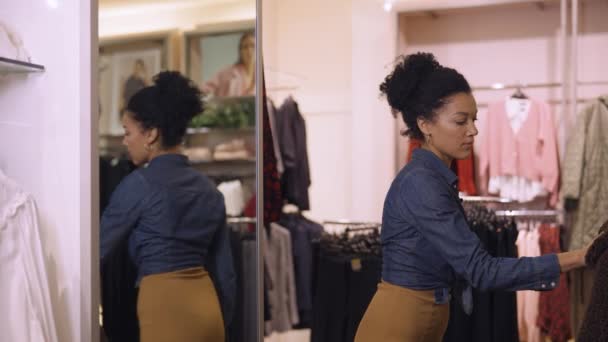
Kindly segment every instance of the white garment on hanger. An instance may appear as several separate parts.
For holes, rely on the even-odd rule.
[[[531,101],[528,99],[508,98],[505,102],[505,107],[508,119],[513,130],[515,134],[517,134],[528,116],[531,106]]]
[[[244,191],[243,193],[242,183],[238,180],[234,180],[236,181],[224,182],[218,186],[218,190],[223,194],[225,202],[226,212],[228,216],[239,216],[243,213],[245,206]]]
[[[536,181],[531,181],[525,178],[517,176],[499,176],[490,178],[488,185],[488,192],[491,194],[495,194],[503,198],[507,198],[521,202],[529,202],[539,197],[543,197],[548,195],[547,191],[541,183]]]
[[[23,192],[17,185],[0,171],[0,317],[0,341],[31,342],[58,342],[56,324],[51,305],[49,284],[39,230],[36,206],[31,196]]]

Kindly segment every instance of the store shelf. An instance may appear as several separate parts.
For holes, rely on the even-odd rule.
[[[0,74],[30,73],[43,72],[45,71],[45,67],[41,65],[16,60],[3,57],[0,57]]]
[[[186,133],[190,135],[201,134],[209,134],[213,133],[226,134],[232,134],[255,133],[255,127],[235,128],[214,128],[202,127],[200,128],[188,128]]]

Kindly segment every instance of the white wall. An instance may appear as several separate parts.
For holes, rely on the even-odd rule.
[[[385,196],[395,175],[395,120],[385,99],[380,98],[379,86],[391,70],[396,56],[398,31],[396,13],[386,13],[376,1],[353,1],[352,21],[352,109],[352,160],[351,167],[352,177],[351,218],[356,220],[380,222]]]
[[[310,190],[311,206],[309,216],[317,220],[350,219],[379,221],[381,217],[383,200],[394,173],[394,121],[387,107],[379,97],[378,87],[387,72],[386,66],[393,61],[397,42],[396,15],[384,12],[381,4],[371,0],[345,1],[331,1],[263,0],[263,51],[270,95],[278,106],[289,93],[297,100],[307,123],[307,134],[312,183]],[[290,91],[272,91],[275,87],[298,86]]]
[[[54,313],[57,319],[59,340],[63,342],[91,341],[91,276],[82,272],[91,268],[91,257],[81,250],[81,243],[91,246],[91,222],[92,197],[90,193],[91,176],[81,174],[81,168],[90,168],[91,156],[84,157],[81,149],[90,147],[90,122],[81,118],[91,116],[91,13],[97,10],[95,4],[92,8],[89,0],[64,0],[52,2],[33,0],[22,0],[18,2],[3,1],[0,5],[0,20],[4,21],[21,36],[34,62],[45,65],[47,70],[44,74],[24,76],[9,76],[0,78],[0,167],[36,199],[39,210],[41,233],[46,256]],[[56,8],[48,7],[54,3]]]
[[[269,95],[278,107],[288,94],[292,94],[299,104],[306,121],[312,184],[310,189],[311,207],[310,216],[316,219],[327,219],[349,217],[351,210],[351,109],[351,68],[352,64],[351,17],[351,0],[324,1],[320,0],[303,1],[297,0],[263,0],[263,57],[268,81]],[[284,86],[283,79],[289,79],[289,85],[297,85],[298,89],[286,92],[271,90],[278,86]]]

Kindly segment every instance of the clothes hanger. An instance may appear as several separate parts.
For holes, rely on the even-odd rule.
[[[528,96],[521,90],[522,86],[520,85],[518,85],[515,91],[511,96],[511,98],[520,99],[528,99]]]

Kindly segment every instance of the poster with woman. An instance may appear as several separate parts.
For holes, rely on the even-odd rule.
[[[120,52],[114,52],[100,55],[100,73],[99,77],[100,83],[99,87],[100,95],[100,133],[112,135],[122,134],[123,130],[121,125],[120,116],[123,109],[127,104],[130,98],[139,90],[151,84],[153,75],[161,71],[161,66],[162,50],[159,48],[146,48],[148,49],[135,50]]]
[[[190,54],[189,75],[199,83],[203,92],[213,97],[232,97],[255,96],[255,35],[253,29],[245,29],[221,32],[201,33],[190,39]]]

